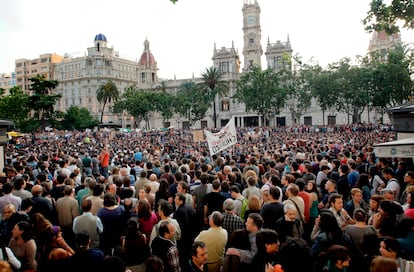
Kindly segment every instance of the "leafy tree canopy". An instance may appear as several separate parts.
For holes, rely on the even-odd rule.
[[[403,22],[403,27],[409,29],[414,29],[414,5],[412,0],[392,0],[391,4],[386,4],[384,0],[372,0],[367,16],[363,21],[366,30],[370,32],[375,31],[385,30],[388,34],[394,33],[399,31],[399,28],[397,24],[398,20]]]

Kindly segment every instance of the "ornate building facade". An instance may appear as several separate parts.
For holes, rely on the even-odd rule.
[[[157,64],[153,55],[150,50],[149,41],[145,40],[143,53],[138,61],[127,60],[119,57],[119,54],[112,48],[108,47],[106,35],[101,34],[97,34],[94,40],[94,46],[87,49],[87,54],[82,57],[74,58],[66,57],[60,63],[56,64],[54,78],[60,82],[56,90],[62,96],[55,110],[66,112],[70,106],[86,107],[92,115],[98,117],[102,110],[102,105],[96,100],[96,93],[97,89],[109,80],[113,81],[121,95],[126,87],[136,84],[142,88],[152,88],[158,82],[157,73]],[[103,123],[115,123],[124,126],[131,126],[133,120],[130,116],[113,114],[111,105],[105,108]]]
[[[156,60],[150,49],[150,44],[148,40],[144,40],[144,49],[139,59],[135,61],[120,58],[118,53],[113,48],[108,46],[108,40],[102,33],[95,36],[93,47],[88,47],[85,56],[73,58],[69,56],[61,57],[50,54],[41,55],[39,59],[33,60],[16,60],[16,76],[17,84],[28,90],[28,78],[47,71],[47,79],[54,79],[60,82],[56,91],[63,96],[56,106],[56,110],[65,111],[71,106],[86,107],[93,116],[100,117],[103,106],[96,100],[96,90],[109,80],[113,80],[121,95],[125,88],[134,85],[141,89],[155,90],[163,87],[167,92],[176,93],[180,88],[181,84],[187,81],[201,82],[201,78],[163,80],[158,78],[157,73],[158,69]],[[257,0],[245,0],[242,9],[242,22],[243,46],[242,50],[243,62],[241,60],[238,50],[232,41],[230,47],[217,47],[214,43],[214,49],[212,59],[212,65],[221,71],[230,88],[226,96],[216,98],[214,102],[216,107],[218,126],[224,126],[231,117],[235,117],[237,127],[262,126],[260,117],[254,112],[246,112],[245,105],[230,98],[235,94],[236,84],[242,74],[248,71],[252,65],[277,70],[290,68],[293,50],[288,35],[286,41],[280,41],[272,42],[268,36],[265,52],[263,51],[260,15],[261,11]],[[320,125],[327,124],[331,125],[348,123],[349,114],[334,111],[326,111],[326,117],[318,107],[314,101],[311,107],[298,119],[293,117],[287,106],[277,115],[268,120],[268,125],[275,126],[288,126],[297,124],[314,125]],[[168,120],[164,120],[159,114],[153,113],[150,119],[150,128],[159,128],[173,126],[180,128],[189,128],[189,123],[180,116],[174,116]],[[103,122],[119,124],[123,127],[135,128],[134,118],[126,114],[118,115],[112,113],[111,103],[105,109]],[[371,40],[369,50],[382,53],[386,46],[382,35],[377,35]],[[192,128],[214,127],[213,110],[209,109],[204,120],[194,123]],[[262,64],[262,57],[264,53],[266,64]],[[390,37],[394,42],[399,37]],[[375,116],[371,114],[371,119],[375,122]],[[42,66],[43,62],[49,65]],[[143,123],[137,126],[143,127]]]
[[[380,61],[383,62],[387,60],[387,55],[390,50],[394,49],[398,46],[402,44],[401,36],[399,32],[391,34],[392,35],[387,34],[384,30],[379,32],[374,32],[372,33],[372,37],[369,44],[368,51],[371,58],[376,58]]]

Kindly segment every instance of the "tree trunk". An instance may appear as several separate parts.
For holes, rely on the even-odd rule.
[[[214,128],[217,128],[217,121],[216,106],[216,97],[214,97],[213,104],[213,116],[214,124]]]
[[[322,110],[323,122],[323,127],[325,127],[325,110]]]
[[[106,101],[105,100],[103,107],[100,120],[101,124],[102,124],[103,120],[104,110],[106,105]]]

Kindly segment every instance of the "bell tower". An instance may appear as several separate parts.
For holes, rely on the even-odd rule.
[[[260,14],[261,11],[257,0],[245,0],[242,10],[243,14],[243,22],[244,44],[243,50],[244,62],[243,71],[247,71],[251,66],[256,66],[261,67],[261,56],[263,53],[261,42],[261,37]]]

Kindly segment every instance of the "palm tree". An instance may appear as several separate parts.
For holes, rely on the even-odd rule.
[[[111,102],[111,100],[115,102],[119,99],[119,92],[115,84],[110,80],[108,80],[105,84],[101,85],[97,90],[96,95],[97,93],[97,99],[99,103],[103,103],[103,107],[101,115],[100,121],[102,124],[103,116],[106,104]]]
[[[212,66],[212,67],[206,69],[201,75],[203,79],[203,83],[200,83],[200,87],[206,91],[210,96],[213,103],[213,113],[214,127],[217,128],[217,124],[216,103],[216,95],[223,96],[227,95],[229,88],[227,82],[223,80],[223,75],[218,68]]]

